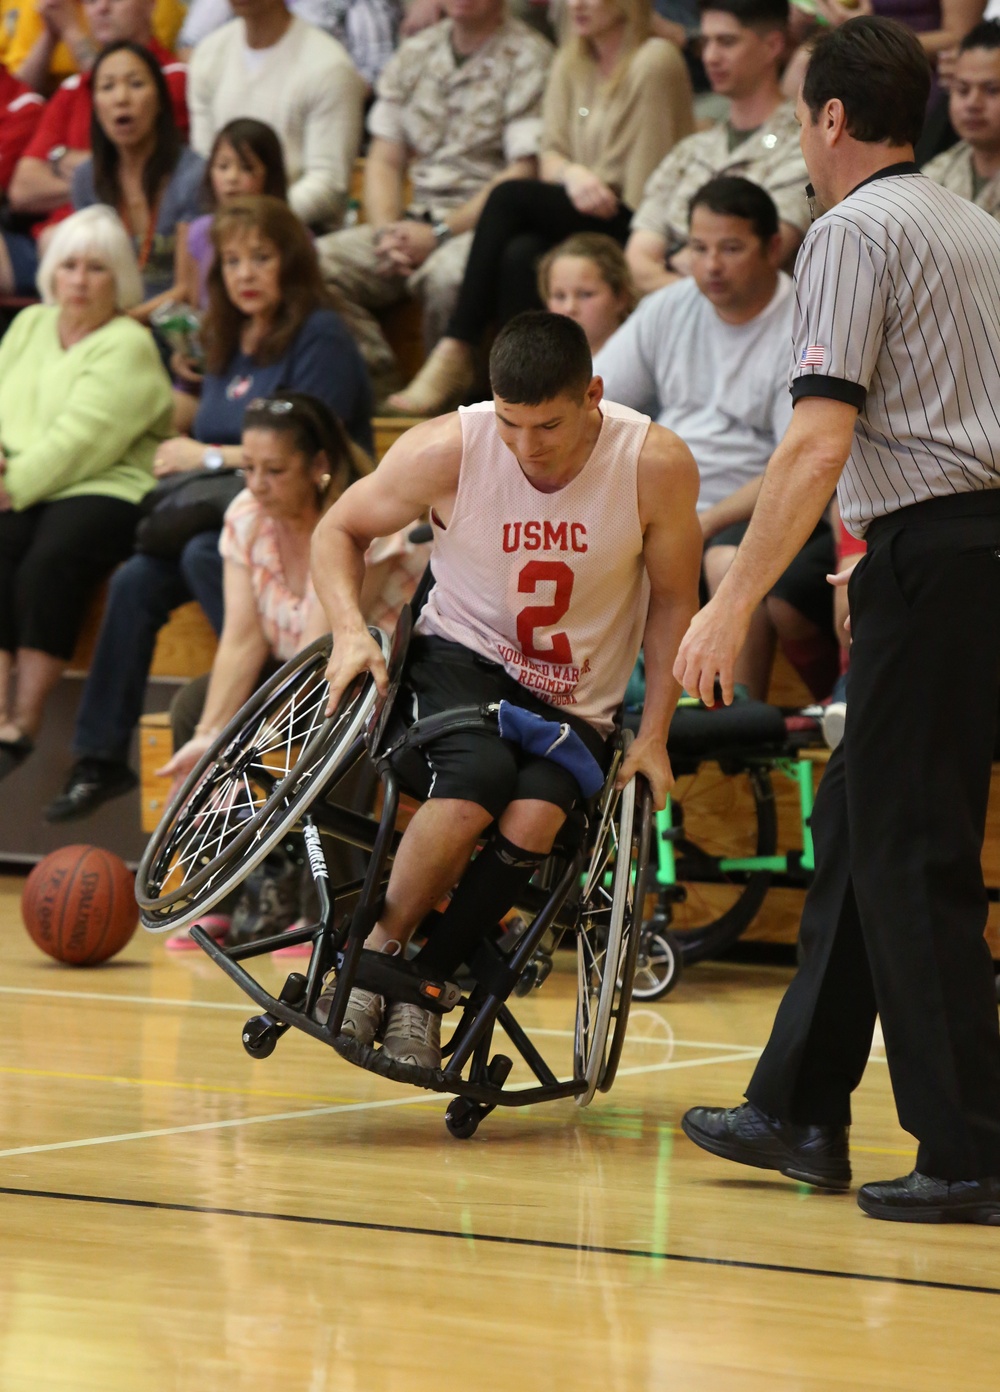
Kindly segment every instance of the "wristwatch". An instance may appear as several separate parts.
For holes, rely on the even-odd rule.
[[[68,148],[66,144],[61,144],[50,149],[46,157],[49,166],[53,173],[58,177],[64,177],[61,173],[59,166],[62,160],[68,152]]]
[[[432,232],[439,247],[449,240],[453,234],[451,228],[445,220],[442,219],[431,222],[431,228]]]
[[[217,471],[224,467],[225,461],[222,450],[217,447],[207,447],[203,453],[201,463],[203,468],[210,471]]]

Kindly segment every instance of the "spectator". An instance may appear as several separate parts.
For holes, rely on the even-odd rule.
[[[132,23],[128,16],[115,17],[114,11],[132,8],[130,0],[39,0],[35,3],[27,0],[18,7],[15,28],[4,59],[15,75],[45,96],[59,80],[88,71],[101,48],[116,37],[133,37],[143,42],[152,36],[164,50],[172,50],[184,12],[180,0],[155,0],[149,4],[151,33],[139,36],[128,33],[106,34],[104,26]]]
[[[783,264],[789,264],[810,222],[805,190],[808,178],[801,152],[793,105],[783,102],[778,78],[785,54],[789,0],[702,0],[702,56],[713,91],[730,99],[729,118],[686,138],[666,157],[648,180],[634,217],[626,252],[639,293],[645,294],[669,284],[688,272],[688,262],[684,249],[689,204],[692,194],[714,175],[740,174],[765,188],[779,209]]]
[[[205,465],[205,444],[212,441],[211,458],[238,467],[243,413],[248,400],[283,388],[308,392],[324,400],[339,417],[353,440],[369,453],[372,449],[370,385],[360,356],[322,281],[312,240],[298,218],[278,198],[261,196],[236,200],[215,215],[211,234],[215,257],[209,275],[209,307],[203,327],[207,369],[190,439],[181,435],[158,450],[157,473],[163,475]]]
[[[243,419],[248,403],[260,397],[292,392],[315,395],[340,419],[353,442],[370,451],[370,395],[361,356],[338,316],[330,308],[309,235],[285,204],[274,198],[256,197],[235,202],[217,213],[212,233],[216,256],[209,278],[209,307],[204,328],[208,367],[192,435],[164,441],[157,450],[153,468],[160,477],[187,470],[241,467]],[[141,714],[143,694],[158,632],[176,606],[197,598],[217,633],[223,626],[223,572],[218,550],[218,530],[208,530],[184,543],[175,559],[136,553],[112,576],[102,624],[80,706],[73,749],[76,760],[62,797],[46,813],[54,821],[85,814],[105,800],[133,787],[136,779],[127,764],[129,740]]]
[[[692,197],[688,241],[691,275],[647,297],[596,357],[594,366],[609,398],[647,413],[682,437],[693,452],[700,473],[699,516],[705,541],[704,577],[709,595],[714,593],[731,564],[754,507],[767,461],[792,416],[788,379],[793,298],[790,278],[779,270],[782,248],[777,209],[764,189],[742,177],[724,176],[709,181]],[[774,619],[799,642],[799,618],[824,620],[832,660],[832,595],[824,577],[834,562],[829,527],[818,529],[817,547],[825,541],[821,570],[816,571],[818,552],[808,551],[783,575],[769,600],[757,612],[739,662],[736,679],[756,698],[766,697],[775,635]]]
[[[503,180],[533,178],[536,173],[541,102],[552,53],[551,46],[525,24],[507,17],[504,0],[444,0],[452,16],[405,41],[382,75],[368,125],[371,138],[365,165],[365,223],[322,238],[318,248],[326,277],[336,285],[348,307],[352,325],[381,396],[399,384],[397,364],[373,313],[412,293],[422,300],[427,350],[441,337],[450,316],[472,242],[472,232],[489,192]],[[411,188],[409,204],[405,202],[407,180]]]
[[[324,30],[343,45],[369,88],[373,88],[378,77],[395,50],[402,10],[397,0],[290,0],[289,10],[302,20]],[[179,39],[180,51],[189,52],[203,39],[235,16],[229,0],[191,0]]]
[[[150,52],[129,41],[120,41],[105,48],[93,67],[92,157],[77,166],[72,179],[73,204],[77,209],[100,203],[114,207],[131,235],[143,281],[145,300],[134,314],[145,321],[158,304],[173,294],[178,224],[191,222],[198,212],[204,163],[189,147],[181,145],[163,72]]]
[[[393,410],[431,416],[468,392],[475,378],[473,353],[492,321],[502,324],[521,311],[538,307],[536,265],[540,255],[576,231],[600,231],[624,243],[633,211],[650,171],[692,126],[691,86],[684,60],[673,43],[650,36],[650,0],[567,0],[570,31],[556,56],[544,97],[540,182],[512,179],[493,189],[480,217],[458,299],[448,329],[413,382],[389,400]]]
[[[996,217],[1000,217],[1000,20],[981,22],[962,41],[951,82],[949,103],[951,122],[960,139],[959,143],[930,161],[922,171],[931,179],[961,196],[974,202]]]
[[[239,118],[225,125],[215,139],[206,165],[202,196],[211,211],[195,219],[178,235],[178,259],[176,277],[178,297],[182,302],[204,309],[208,301],[208,275],[214,258],[211,231],[217,210],[239,198],[261,194],[287,201],[287,183],[280,141],[270,126],[250,118]]]
[[[580,324],[586,334],[591,353],[595,355],[635,307],[637,296],[621,246],[611,238],[599,233],[579,233],[571,236],[548,253],[539,264],[538,294],[547,310],[566,315]]]
[[[6,192],[16,165],[36,129],[41,118],[44,106],[43,99],[15,77],[0,62],[0,194]]]
[[[162,772],[183,779],[264,676],[328,628],[309,577],[309,542],[321,514],[366,468],[360,471],[341,428],[323,403],[305,394],[253,401],[246,412],[243,439],[243,467],[247,486],[227,510],[220,546],[225,571],[226,619],[210,676],[193,681],[177,695],[170,712],[176,753]],[[311,876],[281,849],[274,852],[248,880],[233,912],[229,942],[275,934],[290,926],[301,908],[315,921]],[[376,541],[367,553],[363,605],[367,621],[392,631],[402,605],[410,598],[426,565],[428,546],[411,543],[405,531]],[[185,929],[167,940],[170,949],[195,947]],[[223,932],[230,925],[218,914],[212,926]]]
[[[0,343],[0,619],[0,778],[31,754],[47,698],[71,657],[92,590],[130,552],[141,500],[153,485],[152,462],[157,444],[169,431],[171,390],[151,338],[127,313],[141,298],[141,282],[125,230],[110,209],[90,209],[64,222],[53,236],[38,276],[44,304],[22,311]],[[123,410],[122,387],[128,382],[128,410]]]
[[[16,79],[0,63],[0,199],[5,196],[15,167],[41,118],[44,106],[43,99]],[[22,230],[14,225],[0,230],[0,294],[33,295],[37,260],[33,240],[27,227]]]
[[[40,221],[34,235],[71,212],[71,180],[74,171],[90,154],[92,107],[92,82],[89,69],[67,79],[49,101],[36,130],[17,165],[10,182],[10,201],[13,211]],[[169,91],[175,122],[183,139],[187,137],[186,69],[152,33],[153,0],[84,0],[84,11],[97,49],[125,40],[147,47],[162,69]]]
[[[206,157],[218,130],[233,118],[251,115],[272,125],[281,140],[290,184],[289,201],[296,214],[309,226],[335,226],[343,214],[362,131],[364,84],[341,44],[290,13],[283,0],[237,0],[233,7],[239,17],[201,41],[191,61],[189,98],[193,146]]]
[[[950,81],[950,71],[962,39],[983,17],[986,0],[851,0],[846,5],[839,0],[815,0],[815,13],[820,25],[835,29],[847,19],[853,19],[862,14],[876,14],[885,19],[896,19],[914,32],[932,67],[933,77],[928,100],[928,113],[915,151],[916,163],[922,164],[954,141],[954,133],[948,124],[946,99],[941,82]],[[808,64],[811,45],[806,44],[791,60],[784,84],[787,94],[794,100]],[[787,85],[790,77],[794,83],[794,91]]]

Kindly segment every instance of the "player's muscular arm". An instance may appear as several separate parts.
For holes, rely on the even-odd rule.
[[[449,521],[457,487],[462,448],[461,429],[457,414],[422,423],[399,438],[386,454],[375,473],[351,486],[322,518],[312,537],[311,568],[314,587],[332,630],[334,647],[327,673],[330,689],[328,710],[332,713],[350,682],[363,671],[371,671],[382,693],[387,687],[387,675],[381,653],[368,632],[360,606],[366,550],[376,537],[389,535],[410,524],[433,508],[443,522]]]
[[[699,485],[697,467],[688,447],[672,432],[652,424],[640,457],[638,473],[639,508],[644,538],[644,556],[652,590],[643,641],[646,676],[646,696],[640,728],[619,775],[619,786],[640,770],[650,782],[656,806],[662,809],[673,780],[666,749],[667,733],[681,689],[671,673],[679,645],[698,606],[698,587],[703,539],[696,511]]]

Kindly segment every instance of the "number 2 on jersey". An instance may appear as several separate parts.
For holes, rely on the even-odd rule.
[[[517,615],[516,628],[519,645],[525,656],[557,665],[571,665],[573,660],[569,637],[564,631],[551,635],[549,647],[537,647],[534,640],[535,629],[551,627],[564,616],[569,608],[574,582],[574,573],[565,562],[533,560],[524,566],[518,574],[518,593],[533,595],[539,582],[554,582],[555,588],[552,604],[525,607]]]

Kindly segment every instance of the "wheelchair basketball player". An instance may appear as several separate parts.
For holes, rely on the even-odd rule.
[[[680,641],[697,606],[702,537],[696,515],[698,469],[680,438],[632,410],[604,400],[582,329],[564,316],[532,311],[514,318],[498,335],[489,358],[493,399],[420,424],[395,442],[375,473],[348,489],[321,521],[313,537],[313,580],[335,640],[328,670],[331,713],[357,675],[370,672],[384,695],[389,680],[382,655],[358,608],[366,550],[372,540],[429,515],[434,534],[433,583],[417,620],[396,710],[413,720],[461,707],[501,704],[501,726],[452,733],[406,755],[401,778],[423,800],[397,851],[380,915],[365,944],[371,950],[398,955],[443,898],[459,885],[417,958],[424,970],[444,979],[470,956],[484,930],[500,921],[544,860],[575,801],[602,776],[605,746],[640,648],[644,647],[647,691],[641,726],[618,774],[618,787],[642,772],[661,808],[673,781],[665,741],[680,689],[671,671]],[[440,1066],[440,1014],[355,987],[341,1031],[403,1063],[432,1069]],[[328,1019],[334,989],[332,980],[315,1005],[315,1019]]]

